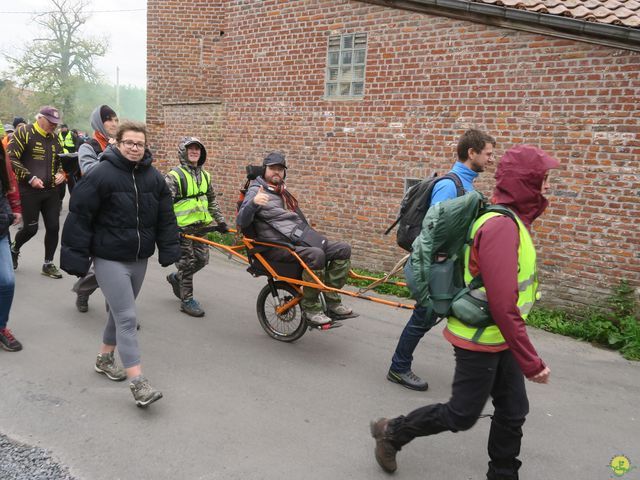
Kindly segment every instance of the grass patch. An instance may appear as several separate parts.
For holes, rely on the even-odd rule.
[[[410,293],[407,288],[395,285],[385,284],[381,284],[373,289],[373,291],[383,294],[392,295],[403,298],[410,298]],[[373,272],[365,269],[353,268],[354,272],[360,275],[376,278],[383,278],[386,274],[378,272]],[[350,285],[358,287],[367,287],[371,282],[371,281],[348,278],[346,282]],[[404,282],[404,278],[393,276],[389,280],[399,282]]]
[[[640,361],[640,320],[636,314],[636,307],[633,295],[633,289],[624,281],[619,286],[615,288],[612,295],[606,300],[607,311],[600,309],[591,309],[578,312],[572,315],[566,312],[543,309],[534,309],[527,318],[527,324],[550,332],[556,333],[591,342],[595,344],[620,351],[625,359]]]

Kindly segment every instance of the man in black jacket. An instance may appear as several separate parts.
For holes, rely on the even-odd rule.
[[[135,300],[142,286],[149,257],[153,255],[157,244],[161,266],[169,266],[180,258],[179,236],[171,195],[162,175],[152,165],[151,153],[146,148],[146,128],[142,123],[123,122],[116,133],[116,144],[107,147],[99,164],[77,186],[72,195],[62,237],[61,267],[68,273],[80,276],[86,275],[93,258],[97,280],[108,304],[109,316],[103,335],[103,340],[94,369],[114,381],[129,379],[131,391],[138,406],[144,407],[161,398],[163,394],[152,387],[142,373],[136,326]],[[114,352],[116,345],[126,371],[115,365]]]

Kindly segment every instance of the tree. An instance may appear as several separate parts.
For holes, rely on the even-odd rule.
[[[50,0],[54,10],[34,16],[33,21],[42,27],[43,37],[32,40],[27,46],[22,56],[4,55],[11,66],[12,74],[23,87],[28,87],[38,92],[51,103],[60,108],[66,117],[73,116],[75,105],[75,90],[79,85],[87,82],[95,83],[101,78],[93,63],[94,59],[105,55],[108,47],[108,41],[82,37],[81,29],[89,17],[84,11],[90,2],[83,0]]]

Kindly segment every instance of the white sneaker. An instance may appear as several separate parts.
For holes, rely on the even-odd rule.
[[[323,325],[332,322],[331,318],[330,318],[322,312],[321,311],[319,312],[312,313],[310,314],[306,314],[305,312],[305,316],[308,322],[320,325]]]

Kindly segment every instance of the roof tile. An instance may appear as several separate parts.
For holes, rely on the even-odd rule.
[[[635,0],[517,0],[469,0],[473,2],[491,4],[511,8],[515,8],[545,14],[566,16],[580,20],[613,25],[620,25],[632,28],[640,28],[640,1]]]

